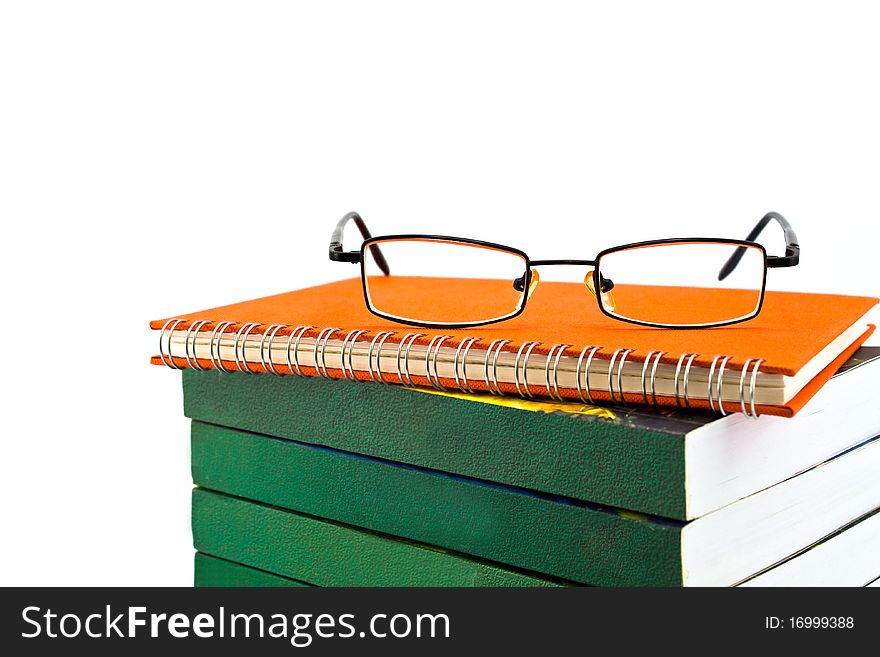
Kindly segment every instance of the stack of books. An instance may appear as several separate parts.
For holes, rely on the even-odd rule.
[[[453,335],[440,347],[432,334],[407,333],[357,315],[356,306],[313,301],[339,299],[346,282],[154,322],[161,332],[158,362],[183,370],[184,411],[192,419],[193,523],[196,586],[687,586],[868,585],[880,576],[880,419],[874,397],[880,383],[880,348],[860,347],[870,331],[862,319],[875,300],[844,303],[811,312],[820,295],[782,295],[778,302],[797,303],[806,326],[792,339],[773,331],[773,310],[746,329],[725,329],[728,373],[719,370],[719,350],[701,357],[703,331],[689,332],[690,351],[664,349],[663,339],[681,340],[682,332],[603,327],[599,318],[588,330],[632,342],[626,363],[612,370],[614,349],[560,348],[553,327],[524,327],[553,336],[523,364],[522,339],[503,350],[491,350],[498,328],[469,343],[473,335]],[[753,377],[737,342],[749,337],[745,350],[759,350],[766,365]],[[796,343],[799,361],[783,346]]]

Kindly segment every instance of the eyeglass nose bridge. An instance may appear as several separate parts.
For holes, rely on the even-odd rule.
[[[613,281],[596,272],[596,260],[565,259],[555,259],[551,260],[539,260],[530,262],[530,281],[529,288],[525,293],[528,300],[540,280],[539,272],[533,267],[540,266],[587,266],[592,268],[584,277],[583,284],[593,294],[606,310],[613,311],[616,305],[612,291],[614,286]],[[513,288],[519,291],[524,291],[525,283],[524,276],[513,280]],[[595,281],[596,274],[600,279],[600,289],[598,295],[596,290]]]

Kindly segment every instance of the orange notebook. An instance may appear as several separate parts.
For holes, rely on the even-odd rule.
[[[255,374],[313,375],[456,390],[564,399],[590,403],[649,404],[707,409],[717,412],[793,416],[875,329],[864,318],[878,299],[843,295],[767,292],[761,313],[753,320],[734,326],[694,330],[659,329],[628,324],[608,318],[583,295],[583,286],[573,283],[543,282],[533,294],[523,315],[494,325],[464,329],[423,329],[389,322],[370,313],[365,306],[360,279],[351,279],[151,322],[150,327],[159,332],[160,353],[151,362],[172,367],[211,368]],[[689,298],[692,303],[712,303],[711,292],[695,289]]]

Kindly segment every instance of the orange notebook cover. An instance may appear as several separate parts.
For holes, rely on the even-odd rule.
[[[259,324],[249,334],[253,339],[274,328],[278,340],[299,326],[314,326],[302,336],[315,338],[327,327],[339,328],[333,337],[340,340],[356,328],[367,332],[357,338],[367,342],[380,331],[394,331],[384,345],[396,345],[409,334],[425,334],[412,342],[416,345],[428,345],[436,335],[450,336],[443,347],[457,347],[466,338],[479,338],[478,346],[484,349],[495,339],[509,340],[503,351],[514,354],[524,342],[539,341],[531,354],[547,356],[554,344],[569,344],[566,355],[576,357],[584,345],[601,346],[594,358],[609,361],[617,349],[630,349],[629,362],[642,362],[650,352],[664,351],[661,363],[676,365],[684,354],[697,354],[691,365],[708,369],[716,356],[730,356],[728,368],[742,368],[748,359],[764,359],[759,371],[793,376],[834,340],[853,327],[878,301],[869,297],[767,291],[760,315],[747,322],[733,326],[691,330],[660,329],[629,324],[604,316],[580,284],[543,282],[534,291],[523,314],[494,325],[461,329],[427,329],[394,323],[371,314],[365,306],[360,278],[347,280],[153,321],[149,327],[159,331],[173,319],[173,332],[178,335],[192,328],[205,335],[222,322],[230,322],[223,333],[234,333],[246,323]],[[867,338],[875,327],[866,323],[857,335],[827,366],[784,405],[756,405],[759,413],[792,417]],[[173,363],[177,367],[192,366],[188,358],[153,356],[153,364]],[[319,372],[313,367],[301,367],[303,374],[344,378],[340,368]],[[711,293],[700,300],[701,290],[693,290],[689,303],[711,303]],[[535,384],[529,386],[530,394],[552,396],[553,391]],[[674,406],[681,403],[675,397],[657,396],[656,404]],[[626,392],[625,403],[642,404],[644,395]],[[461,388],[461,382],[443,377],[438,382],[449,389]],[[467,383],[475,391],[487,390],[486,382],[474,378]],[[709,408],[706,399],[689,399],[690,408]],[[579,399],[576,389],[559,389],[562,398]],[[500,390],[511,395],[519,392],[512,383],[500,383]],[[195,366],[208,369],[214,365],[210,359],[196,358]],[[609,392],[596,391],[591,394],[598,401],[610,401]],[[723,402],[726,412],[740,411],[740,403]],[[257,362],[249,362],[246,371],[259,372],[266,370]],[[427,377],[412,375],[413,384],[431,385]],[[384,382],[401,383],[396,374],[385,374]],[[356,379],[370,380],[368,372],[355,371]],[[237,363],[223,359],[224,366],[235,371]],[[278,374],[291,373],[286,366],[275,368]],[[424,303],[436,306],[436,300],[426,295]]]

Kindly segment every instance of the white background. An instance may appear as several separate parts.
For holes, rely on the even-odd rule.
[[[189,511],[188,426],[182,415],[179,373],[146,364],[157,348],[147,320],[350,276],[356,269],[327,261],[326,248],[333,225],[344,212],[357,208],[376,232],[437,232],[482,238],[522,247],[533,257],[589,258],[604,247],[633,240],[696,235],[742,237],[767,209],[789,217],[803,245],[799,268],[770,271],[770,288],[877,295],[880,156],[880,4],[868,2],[336,2],[4,2],[0,11],[0,215],[2,226],[3,441],[0,456],[0,584],[189,585],[192,575]],[[781,251],[781,232],[771,230],[764,240],[771,252]]]

